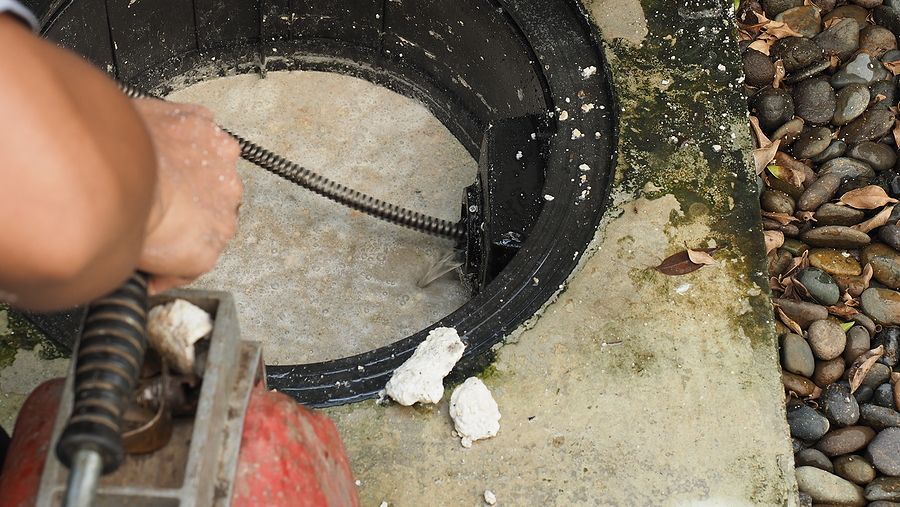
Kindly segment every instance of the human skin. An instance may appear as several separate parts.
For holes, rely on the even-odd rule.
[[[240,151],[236,143],[213,124],[212,114],[203,107],[144,99],[132,101],[119,92],[114,82],[79,57],[33,35],[21,22],[8,15],[0,15],[0,300],[31,310],[53,310],[85,303],[114,289],[137,269],[151,274],[151,292],[157,292],[188,282],[212,268],[235,231],[238,207],[243,190],[235,168]]]

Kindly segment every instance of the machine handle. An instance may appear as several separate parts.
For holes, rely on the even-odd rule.
[[[70,468],[69,490],[85,488],[72,483],[76,479],[91,489],[95,489],[97,477],[91,475],[106,474],[116,470],[124,459],[121,422],[140,375],[147,343],[146,328],[148,305],[147,290],[148,276],[138,272],[114,292],[91,303],[85,320],[84,329],[78,342],[74,386],[74,403],[71,417],[56,446],[56,453],[61,462]],[[97,471],[81,470],[83,463],[92,463],[88,468]],[[97,457],[85,458],[94,453]]]

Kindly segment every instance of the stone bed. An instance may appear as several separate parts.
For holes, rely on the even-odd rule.
[[[786,412],[793,444],[800,504],[900,505],[900,492],[900,369],[897,362],[900,337],[900,207],[894,207],[900,192],[898,169],[897,85],[900,62],[897,40],[900,29],[900,2],[816,0],[745,0],[738,6],[737,15],[749,108],[756,141],[754,159],[757,167],[770,282],[780,344],[782,379],[787,395]]]

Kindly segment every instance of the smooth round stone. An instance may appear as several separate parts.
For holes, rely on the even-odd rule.
[[[756,87],[761,87],[769,85],[773,83],[775,72],[775,67],[771,60],[765,55],[753,49],[748,49],[744,54],[742,58],[745,75],[745,81],[748,85]]]
[[[837,140],[833,140],[829,146],[818,155],[811,159],[814,163],[819,164],[823,163],[841,156],[846,152],[847,145],[843,141]]]
[[[825,388],[819,400],[822,410],[825,415],[835,426],[840,427],[850,426],[856,423],[859,419],[859,406],[857,401],[851,394],[848,387],[838,383],[834,383]],[[817,447],[825,453],[831,456],[855,451],[858,447],[833,454],[830,454],[828,448],[819,447]]]
[[[830,203],[823,203],[815,212],[814,216],[819,226],[835,225],[846,226],[850,226],[855,225],[865,220],[865,213],[861,210]]]
[[[861,274],[861,266],[853,256],[847,251],[843,250],[819,248],[809,250],[808,258],[810,265],[832,275],[855,276]]]
[[[896,35],[900,34],[900,15],[897,10],[896,4],[894,7],[880,6],[874,8],[871,12],[875,22],[878,25],[886,27]]]
[[[826,174],[835,174],[843,178],[856,178],[869,179],[875,176],[874,170],[866,163],[847,157],[838,157],[825,163],[820,167],[819,174],[820,178]]]
[[[782,366],[786,371],[807,377],[813,376],[815,365],[815,359],[808,343],[803,337],[792,333],[788,333],[783,336],[781,342],[781,358]]]
[[[870,507],[874,506],[877,501],[900,501],[900,478],[894,477],[878,477],[871,482],[865,489],[865,498],[873,502],[869,504]]]
[[[853,392],[853,396],[855,397],[858,403],[862,407],[862,404],[866,404],[870,402],[871,399],[874,394],[874,390],[870,386],[861,385]],[[862,408],[861,409],[861,419],[862,417]]]
[[[900,328],[891,326],[886,326],[873,338],[872,343],[873,347],[884,346],[884,353],[878,362],[892,368],[898,363],[898,348],[900,348]]]
[[[900,226],[893,224],[888,224],[878,229],[878,238],[885,243],[896,250],[900,250]]]
[[[842,88],[852,83],[859,83],[867,85],[890,77],[890,73],[883,65],[880,61],[866,53],[859,53],[839,69],[831,78],[831,83],[835,89]]]
[[[799,136],[802,131],[805,124],[804,120],[801,118],[794,118],[784,124],[775,131],[771,137],[772,141],[780,139],[782,147],[791,145]]]
[[[869,244],[871,240],[867,234],[851,228],[843,226],[824,226],[814,228],[800,235],[800,239],[810,246],[840,248],[859,248]]]
[[[794,107],[792,95],[782,88],[777,88],[767,87],[762,89],[752,97],[750,101],[751,111],[758,119],[762,129],[768,133],[770,133],[794,117]]]
[[[894,115],[892,111],[881,109],[870,109],[851,122],[842,129],[839,138],[851,146],[864,141],[876,140],[887,134],[894,125]]]
[[[795,456],[795,467],[808,466],[812,466],[828,472],[832,474],[834,469],[831,460],[820,451],[813,448],[809,448],[799,451]]]
[[[875,431],[870,428],[863,426],[852,426],[833,430],[827,434],[817,443],[816,448],[828,456],[833,457],[854,452],[863,448],[875,437]]]
[[[793,406],[789,406],[787,410],[787,420],[790,430],[791,436],[806,441],[816,441],[827,433],[830,427],[830,423],[828,419],[814,409],[801,403],[798,403]]]
[[[789,9],[801,6],[803,5],[803,0],[763,0],[762,5],[766,16],[772,19],[779,14]]]
[[[889,501],[883,500],[879,500],[877,501],[869,502],[866,507],[900,507],[900,503],[896,502]],[[812,504],[809,506],[812,507]]]
[[[859,24],[860,28],[866,24],[869,13],[866,9],[855,5],[847,4],[834,9],[823,17],[823,22],[828,22],[836,18],[849,18],[854,20]]]
[[[814,6],[803,5],[799,7],[795,7],[782,12],[775,17],[775,21],[781,21],[785,23],[792,29],[804,37],[813,37],[818,34],[821,30],[822,25],[819,10]]]
[[[857,324],[864,327],[870,334],[870,336],[877,331],[877,327],[874,321],[870,318],[862,313],[859,313],[850,318]]]
[[[877,322],[886,325],[895,325],[900,324],[900,293],[889,289],[870,287],[863,292],[860,297],[860,301],[863,312]]]
[[[841,184],[842,178],[840,175],[832,173],[822,175],[817,179],[802,193],[797,202],[797,209],[804,211],[814,211],[832,198]]]
[[[795,85],[792,94],[794,100],[795,114],[805,120],[811,125],[821,125],[830,121],[835,112],[836,98],[834,90],[825,78],[810,78]],[[830,130],[828,135],[830,144]]]
[[[900,413],[893,409],[871,403],[867,403],[860,406],[860,421],[866,425],[871,427],[876,430],[881,430],[890,427],[900,427]]]
[[[880,95],[884,97],[879,99],[875,103],[870,106],[871,108],[888,109],[895,103],[896,91],[893,80],[882,80],[874,83],[869,87],[870,95],[873,99]]]
[[[832,142],[832,132],[826,127],[812,127],[803,130],[791,147],[792,154],[798,159],[809,159],[822,153]]]
[[[813,376],[814,383],[819,386],[828,386],[841,378],[845,370],[845,363],[842,357],[838,357],[834,359],[826,361],[817,361]]]
[[[805,252],[809,250],[807,245],[793,238],[786,238],[782,248],[793,256],[800,256]]]
[[[787,84],[793,84],[818,75],[830,68],[830,64],[829,60],[825,60],[823,59],[793,73],[789,75],[782,81]]]
[[[799,491],[810,495],[815,504],[830,504],[852,506],[860,506],[865,504],[865,499],[863,495],[863,490],[851,482],[829,473],[816,467],[804,466],[795,469],[795,475]]]
[[[865,141],[856,145],[848,151],[848,156],[867,163],[876,171],[881,171],[895,167],[897,159],[896,150],[893,148],[882,143],[877,143],[869,141]]]
[[[807,290],[812,297],[819,303],[828,306],[836,305],[840,297],[840,290],[838,286],[829,274],[819,268],[813,267],[809,267],[800,271],[796,278]],[[831,359],[832,357],[822,358],[825,359]]]
[[[860,116],[866,109],[870,101],[870,92],[868,86],[858,83],[852,83],[839,90],[836,95],[836,101],[835,110],[832,123],[836,125],[845,125]]]
[[[795,393],[798,397],[806,397],[812,395],[816,389],[816,385],[810,380],[804,377],[784,371],[781,374],[782,383],[787,391]]]
[[[791,73],[823,60],[823,51],[811,39],[800,37],[788,37],[776,41],[771,48],[770,52],[777,59],[781,59],[786,72]]]
[[[776,298],[772,300],[790,319],[797,323],[800,327],[805,329],[813,322],[819,320],[823,320],[828,318],[828,312],[826,308],[820,305],[808,302]]]
[[[860,9],[863,14],[863,21],[859,22],[855,19],[851,17],[844,17],[818,35],[813,39],[817,46],[821,48],[826,56],[837,56],[841,61],[845,61],[856,51],[859,46],[859,37],[860,27],[865,25],[865,18],[868,14],[864,9]],[[838,7],[825,17],[833,16],[844,7]]]
[[[858,357],[871,349],[871,338],[868,331],[863,326],[854,325],[851,329],[847,331],[847,342],[842,357],[847,364],[851,364]]]
[[[871,366],[871,368],[861,384],[875,388],[888,381],[891,371],[890,367],[882,363],[876,363]],[[873,348],[878,346],[876,345],[873,340]]]
[[[861,30],[859,38],[860,51],[864,51],[874,58],[879,58],[884,55],[887,51],[897,49],[897,45],[896,36],[889,30],[883,27],[872,25],[868,25]]]
[[[791,215],[794,213],[794,200],[789,196],[783,192],[775,190],[767,189],[761,194],[761,206],[766,211],[776,213],[785,213]]]
[[[868,286],[871,280],[866,280],[861,276],[854,276],[834,275],[833,277],[840,287],[842,292],[846,292],[852,297],[858,297]],[[865,316],[861,313],[857,315]]]
[[[873,466],[861,456],[857,455],[848,455],[838,457],[833,461],[834,473],[840,477],[860,485],[864,485],[874,480],[876,476],[876,472]]]
[[[868,445],[867,450],[867,456],[878,471],[886,475],[894,477],[900,476],[900,428],[894,427],[881,430]]]
[[[872,243],[864,248],[861,252],[860,259],[862,265],[868,263],[872,265],[874,279],[886,286],[895,289],[900,288],[900,253],[892,248],[881,243]]]
[[[888,383],[884,383],[877,386],[873,396],[872,403],[879,406],[893,410],[897,410],[898,407],[895,405],[893,395],[893,388],[891,384]]]

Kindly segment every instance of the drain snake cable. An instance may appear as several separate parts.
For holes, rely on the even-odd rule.
[[[465,230],[462,223],[457,223],[423,214],[376,198],[331,180],[256,144],[225,128],[220,126],[222,130],[236,140],[240,146],[242,158],[280,177],[338,203],[382,220],[428,234],[456,241],[462,240],[465,236]],[[125,83],[118,82],[120,88],[128,98],[159,98]]]

